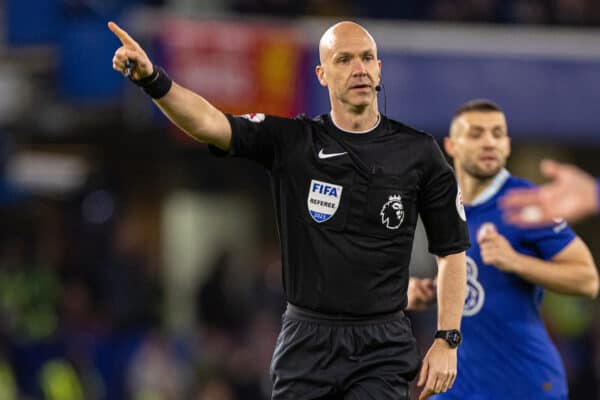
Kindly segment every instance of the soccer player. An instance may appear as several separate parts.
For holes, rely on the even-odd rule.
[[[600,209],[600,181],[573,165],[560,163],[552,160],[544,160],[541,164],[541,172],[552,181],[537,188],[527,188],[511,190],[502,200],[501,205],[504,210],[505,219],[510,223],[525,226],[536,226],[552,224],[558,218],[563,218],[569,222],[573,222],[590,215],[598,213]]]
[[[249,158],[263,165],[270,173],[282,252],[283,281],[288,305],[272,359],[273,399],[361,399],[395,400],[408,399],[408,384],[420,370],[421,359],[409,322],[403,312],[407,302],[408,268],[417,214],[421,213],[428,235],[431,252],[439,256],[438,291],[438,336],[423,360],[420,381],[425,385],[421,398],[445,391],[452,385],[456,372],[456,349],[466,285],[465,251],[470,245],[458,186],[452,170],[432,137],[379,114],[376,95],[381,71],[375,41],[363,27],[353,22],[339,22],[324,33],[319,44],[320,62],[315,71],[321,85],[328,89],[332,112],[313,118],[299,117],[294,119],[258,114],[235,116],[224,114],[202,97],[174,83],[161,68],[154,66],[141,47],[127,33],[111,22],[108,26],[122,42],[113,59],[113,68],[123,73],[128,72],[171,120],[193,138],[210,144],[210,151],[218,155]]]
[[[509,190],[517,188],[531,188],[533,184],[513,176],[504,167],[511,150],[505,117],[498,105],[486,100],[474,100],[463,105],[457,112],[452,121],[449,134],[444,143],[447,153],[453,158],[457,178],[463,191],[468,227],[472,238],[476,239],[467,253],[467,293],[462,322],[463,341],[458,351],[458,373],[454,386],[438,398],[443,399],[568,399],[567,385],[564,367],[557,351],[546,331],[539,313],[544,288],[560,293],[595,298],[598,293],[599,284],[598,273],[589,249],[563,221],[541,228],[521,228],[504,222],[498,202]],[[428,302],[429,298],[410,299],[409,304]],[[426,292],[411,291],[420,296]]]

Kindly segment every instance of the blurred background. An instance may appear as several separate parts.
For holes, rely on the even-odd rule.
[[[385,114],[443,138],[454,110],[465,101],[479,96],[493,99],[506,110],[514,148],[509,166],[512,172],[542,183],[537,164],[544,156],[572,162],[600,176],[600,3],[594,0],[407,0],[394,2],[379,0],[0,0],[0,355],[0,400],[33,399],[56,400],[268,400],[270,391],[269,363],[284,306],[278,247],[267,173],[249,162],[210,158],[205,146],[189,140],[162,117],[146,95],[111,69],[112,56],[119,43],[106,27],[107,20],[119,21],[146,49],[155,63],[163,65],[172,77],[231,113],[263,112],[291,116],[301,113],[315,115],[329,111],[327,94],[314,77],[318,39],[327,27],[341,19],[354,19],[364,24],[378,42],[385,89],[378,95]],[[547,294],[543,315],[567,366],[572,399],[600,399],[600,302]],[[411,268],[416,276],[434,276],[435,268],[420,231]],[[592,218],[573,226],[600,261],[599,218]],[[415,332],[425,350],[435,329],[435,310],[413,315]]]

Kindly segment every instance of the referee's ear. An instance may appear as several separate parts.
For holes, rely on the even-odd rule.
[[[322,65],[317,65],[315,68],[315,72],[319,81],[319,82],[323,87],[327,87],[327,82],[325,78],[325,73],[324,69]]]

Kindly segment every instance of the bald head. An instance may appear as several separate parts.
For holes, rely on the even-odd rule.
[[[321,85],[328,88],[332,109],[338,116],[344,113],[348,113],[352,115],[366,115],[374,121],[378,116],[376,85],[380,82],[381,68],[381,62],[377,57],[377,51],[374,39],[363,27],[356,23],[348,21],[343,21],[332,26],[322,35],[319,45],[320,64],[315,67],[315,72]]]
[[[342,21],[330,27],[321,37],[319,45],[319,53],[321,65],[322,64],[327,61],[342,43],[350,41],[365,40],[365,38],[376,51],[376,45],[375,41],[368,31],[360,25],[351,21]]]

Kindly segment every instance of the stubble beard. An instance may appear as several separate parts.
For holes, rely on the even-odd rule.
[[[357,101],[353,102],[350,98],[351,95],[350,90],[346,90],[339,98],[342,103],[344,104],[356,114],[362,114],[368,107],[372,105],[373,99],[362,98],[361,101]]]
[[[470,176],[480,181],[488,181],[492,179],[504,168],[505,164],[501,163],[495,168],[491,170],[484,170],[477,166],[476,163],[472,163],[467,161],[467,162],[462,163],[462,167],[465,172]]]

